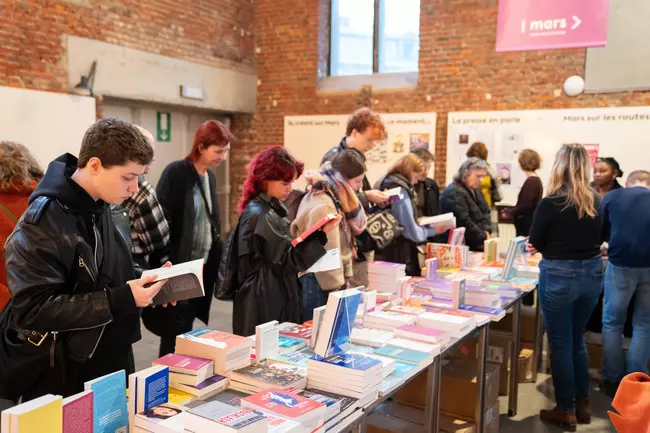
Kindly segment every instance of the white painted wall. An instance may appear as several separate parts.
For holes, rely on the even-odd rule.
[[[25,144],[45,170],[50,161],[67,152],[77,155],[80,147],[83,136],[86,130],[96,119],[96,107],[94,98],[0,86],[0,140],[14,141]]]
[[[70,89],[80,82],[80,77],[88,75],[93,61],[97,61],[96,75],[93,89],[95,94],[110,97],[168,104],[206,109],[217,111],[255,113],[257,79],[254,74],[212,67],[94,40],[72,36],[66,36],[67,46],[68,80]],[[204,88],[206,98],[202,101],[180,97],[180,85]]]

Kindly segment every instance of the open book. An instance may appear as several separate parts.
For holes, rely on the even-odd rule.
[[[297,237],[293,239],[291,243],[294,247],[305,240],[311,235],[318,230],[328,223],[336,218],[336,214],[328,214],[306,230]]]
[[[420,226],[429,226],[433,228],[441,228],[445,230],[448,230],[456,228],[456,219],[452,213],[448,213],[440,215],[420,218],[418,222]]]
[[[201,297],[205,295],[203,281],[203,267],[204,263],[203,259],[200,259],[192,261],[186,262],[166,268],[161,268],[143,271],[142,277],[155,274],[157,278],[154,282],[162,280],[168,280],[157,295],[152,299],[152,305],[157,305]]]

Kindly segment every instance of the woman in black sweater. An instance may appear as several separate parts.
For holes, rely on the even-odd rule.
[[[551,349],[551,368],[557,406],[551,410],[541,410],[540,417],[543,421],[560,426],[570,431],[576,431],[576,422],[588,424],[591,420],[589,405],[589,368],[584,336],[586,324],[597,301],[603,282],[603,264],[600,257],[601,229],[602,222],[598,213],[599,199],[588,184],[589,160],[586,150],[580,144],[568,144],[561,147],[556,156],[548,189],[548,196],[541,201],[534,216],[527,247],[530,253],[540,252],[543,256],[540,266],[539,293],[544,320]]]
[[[534,213],[543,195],[543,186],[539,177],[536,172],[541,166],[541,159],[538,153],[531,149],[524,149],[520,154],[518,160],[521,168],[524,172],[527,178],[522,187],[519,193],[517,203],[515,207],[502,211],[502,218],[513,218],[517,236],[528,236],[532,222]]]

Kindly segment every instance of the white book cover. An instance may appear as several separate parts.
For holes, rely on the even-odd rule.
[[[308,269],[305,273],[313,273],[324,272],[332,270],[339,269],[342,267],[342,262],[340,254],[340,249],[337,248],[326,251],[325,255],[318,260],[314,265]]]
[[[428,353],[435,357],[440,353],[441,348],[441,344],[434,344],[411,340],[404,338],[396,337],[388,342],[387,346],[403,349],[416,351],[421,352]]]
[[[315,347],[318,335],[319,334],[323,319],[326,308],[326,306],[321,306],[313,310],[312,331],[312,335],[310,345],[310,349],[313,349]]]
[[[383,347],[395,336],[392,332],[383,330],[367,328],[353,328],[351,335],[351,343],[356,344],[373,347]]]
[[[452,213],[446,213],[440,215],[420,218],[419,225],[424,226],[438,227],[439,226],[451,229],[456,227],[456,219]]]
[[[278,342],[279,340],[279,321],[272,321],[270,322],[256,326],[255,345],[255,362],[258,363],[270,357],[277,356],[279,352]]]

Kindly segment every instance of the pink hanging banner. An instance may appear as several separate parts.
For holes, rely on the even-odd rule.
[[[541,50],[584,47],[597,47],[606,45],[609,13],[609,0],[499,0],[498,9],[498,19],[496,45],[496,52]]]

